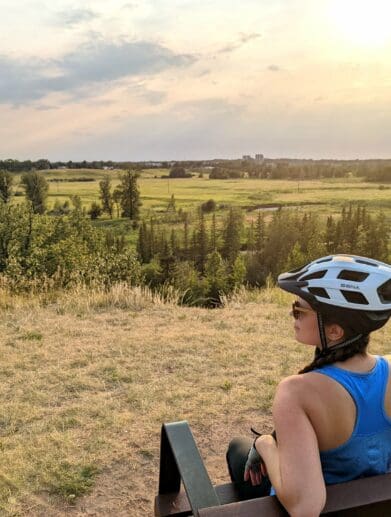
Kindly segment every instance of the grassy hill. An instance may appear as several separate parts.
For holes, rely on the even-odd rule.
[[[296,371],[311,358],[312,349],[294,342],[289,311],[290,296],[272,288],[253,293],[242,291],[222,308],[213,310],[176,306],[175,300],[164,302],[149,292],[118,286],[107,293],[80,289],[56,296],[12,297],[3,292],[0,298],[1,321],[0,362],[0,515],[54,516],[65,515],[139,516],[152,515],[153,498],[157,490],[160,428],[162,422],[187,419],[191,425],[213,482],[228,481],[224,457],[228,442],[234,435],[249,435],[250,425],[267,432],[271,430],[270,406],[275,388],[281,378]],[[390,353],[391,325],[375,334],[371,348],[374,353]]]

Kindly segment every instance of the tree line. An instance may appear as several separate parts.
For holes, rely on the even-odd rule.
[[[117,169],[124,170],[131,169],[137,171],[147,168],[161,168],[170,170],[170,177],[192,177],[191,172],[207,167],[212,167],[210,174],[210,179],[222,179],[246,177],[264,179],[283,179],[298,180],[332,178],[344,178],[355,177],[369,181],[386,183],[391,181],[391,160],[345,160],[271,159],[267,158],[260,162],[253,160],[209,160],[187,161],[137,162],[89,161],[69,161],[65,162],[59,161],[52,162],[46,159],[20,161],[11,159],[5,160],[0,160],[0,169],[16,173],[37,170],[43,170],[63,168],[72,169]]]
[[[279,209],[270,217],[259,211],[257,217],[249,223],[245,223],[243,212],[237,208],[230,208],[224,218],[218,223],[215,212],[207,223],[204,211],[200,210],[191,224],[189,213],[182,214],[182,227],[175,226],[167,227],[154,218],[140,224],[137,248],[138,258],[141,263],[145,281],[155,287],[168,282],[184,292],[184,300],[188,303],[219,304],[221,296],[244,284],[250,287],[262,287],[269,277],[274,280],[280,272],[293,269],[323,255],[341,253],[369,256],[386,262],[390,261],[389,235],[391,231],[384,214],[370,215],[364,205],[343,207],[339,216],[329,216],[325,221],[313,213]]]
[[[99,184],[101,205],[94,201],[92,202],[87,213],[90,215],[91,219],[95,219],[105,212],[112,218],[115,208],[117,213],[117,217],[124,217],[136,221],[139,219],[139,212],[141,204],[139,187],[137,182],[138,174],[136,171],[126,170],[120,176],[120,182],[112,193],[111,188],[111,180],[108,174]],[[24,190],[26,200],[31,204],[32,211],[36,214],[44,214],[47,210],[47,200],[49,188],[49,184],[42,172],[36,171],[26,172],[21,176],[21,184]],[[13,195],[14,177],[9,171],[4,170],[0,170],[0,201],[6,204],[11,201]],[[62,205],[57,199],[53,208],[50,213],[52,215],[64,215],[70,213],[70,206],[69,201],[65,201]],[[73,204],[77,207],[81,206],[81,202],[77,195],[73,197]]]
[[[184,303],[211,306],[219,305],[221,298],[240,286],[257,287],[264,286],[268,279],[275,279],[281,271],[292,269],[324,254],[349,253],[372,257],[390,263],[390,225],[383,213],[370,214],[365,206],[350,204],[342,208],[340,215],[323,218],[311,212],[304,212],[297,209],[279,209],[270,214],[259,210],[255,218],[239,208],[230,207],[224,212],[216,212],[216,203],[212,200],[203,203],[196,212],[177,210],[174,194],[170,199],[165,214],[140,221],[140,195],[137,183],[138,173],[127,169],[121,176],[120,183],[113,191],[109,174],[101,180],[99,186],[100,204],[93,202],[88,212],[83,210],[80,198],[76,196],[62,204],[57,202],[49,213],[46,208],[48,185],[43,174],[37,171],[23,174],[21,180],[25,190],[26,203],[17,205],[10,203],[12,197],[13,175],[6,171],[0,172],[0,276],[18,288],[29,285],[51,285],[65,287],[75,281],[108,285],[120,281],[145,284],[155,289],[163,289],[168,284],[182,292]],[[94,227],[85,215],[93,219],[98,215],[93,211],[129,218],[138,234],[136,249],[131,249],[125,242],[124,236],[118,237],[109,232]]]

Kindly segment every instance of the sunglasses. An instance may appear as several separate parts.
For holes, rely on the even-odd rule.
[[[300,314],[308,313],[311,312],[315,312],[313,309],[309,308],[302,307],[298,301],[294,301],[296,302],[292,303],[292,309],[290,313],[296,320],[300,318]]]

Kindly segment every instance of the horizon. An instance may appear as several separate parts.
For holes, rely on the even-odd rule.
[[[71,0],[22,0],[16,5],[10,0],[1,0],[0,28],[3,38],[0,50],[0,116],[3,122],[0,128],[0,155],[16,156],[19,161],[44,157],[51,161],[172,161],[226,159],[240,159],[242,155],[260,153],[271,159],[354,160],[389,160],[389,136],[391,128],[391,29],[388,24],[391,13],[391,4],[385,0],[318,0],[314,6],[303,0],[273,0],[262,6],[255,0],[244,0],[239,6],[232,0],[211,0],[206,7],[192,0],[149,0],[139,1],[113,0],[109,5],[102,0],[91,0],[80,7]]]
[[[41,160],[48,160],[51,164],[57,162],[64,163],[79,163],[85,161],[88,163],[95,162],[101,162],[105,163],[110,161],[116,163],[176,163],[186,162],[239,161],[244,161],[243,157],[228,158],[226,157],[202,158],[188,159],[189,158],[179,159],[170,158],[166,159],[150,159],[134,160],[128,159],[118,160],[114,158],[94,158],[87,160],[83,158],[79,159],[53,159],[51,160],[44,156],[34,159],[29,158],[21,159],[12,157],[4,158],[0,157],[0,162],[3,161],[12,160],[20,162],[27,161],[35,162]],[[278,156],[274,157],[268,156],[264,156],[263,160],[266,161],[270,160],[275,161],[281,160],[282,161],[326,161],[349,162],[362,162],[391,161],[391,157],[380,158],[376,157],[362,158],[342,158],[324,157],[318,158],[306,157]],[[253,155],[249,155],[254,162],[257,163],[257,161],[254,157],[256,153],[253,153]]]

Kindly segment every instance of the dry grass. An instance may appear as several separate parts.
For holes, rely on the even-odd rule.
[[[212,310],[175,306],[177,294],[169,293],[167,303],[148,292],[119,286],[107,293],[79,290],[59,296],[11,297],[1,303],[0,426],[0,515],[55,516],[59,515],[144,516],[153,514],[153,498],[157,489],[160,426],[162,422],[187,419],[191,425],[214,483],[228,481],[224,457],[227,444],[233,435],[249,434],[250,424],[262,430],[271,430],[270,405],[276,385],[281,377],[294,372],[310,358],[310,350],[293,341],[287,307],[289,297],[271,287],[257,293],[240,291],[220,309]],[[373,341],[372,351],[381,353],[389,352],[391,332],[390,328],[378,332]]]

